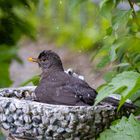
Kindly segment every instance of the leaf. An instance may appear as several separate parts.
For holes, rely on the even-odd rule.
[[[111,126],[110,129],[106,129],[106,130],[102,132],[97,140],[124,140],[122,139],[127,140],[139,140],[140,136],[140,134],[138,130],[140,130],[140,123],[139,121],[135,119],[133,115],[131,115],[128,119],[125,117],[124,117],[116,124]]]
[[[125,67],[131,65],[128,63],[120,63],[120,64],[113,66],[113,68],[120,67]]]
[[[100,4],[100,12],[104,17],[109,18],[111,17],[111,12],[114,7],[115,7],[115,3],[114,0],[103,0]]]
[[[121,11],[117,11],[116,15],[113,17],[112,22],[113,29],[116,30],[120,28],[125,26],[128,22],[132,13],[132,10],[125,11],[123,10],[119,10]]]
[[[99,93],[97,97],[96,98],[95,104],[93,105],[96,105],[102,100],[109,95],[114,93],[118,93],[122,95],[121,98],[122,96],[119,106],[119,108],[123,105],[126,100],[127,99],[134,94],[140,89],[140,74],[136,72],[131,71],[127,71],[116,75],[117,76],[113,78],[111,82],[110,82],[106,85],[100,88],[99,89],[98,93]]]
[[[112,27],[110,27],[106,29],[106,35],[110,35],[109,36],[111,35],[113,30]]]
[[[102,57],[102,58],[98,64],[97,63],[97,68],[102,68],[106,66],[110,61],[109,62],[109,57],[107,56],[106,56]]]
[[[117,72],[115,71],[110,71],[106,73],[105,73],[104,77],[103,77],[106,82],[110,82],[112,78],[116,76]]]
[[[140,90],[138,91],[133,95],[130,97],[131,101],[137,106],[140,107]]]
[[[0,45],[0,56],[1,60],[0,58],[0,63],[4,63],[4,61],[8,62],[15,58],[15,57],[19,57],[17,55],[18,48],[14,46],[8,47],[10,46],[4,45]]]
[[[117,49],[121,46],[120,42],[119,44],[114,44],[111,46],[110,55],[110,61],[115,61],[117,58]]]
[[[21,86],[25,86],[29,84],[29,83],[33,83],[33,85],[38,85],[39,83],[40,76],[39,75],[35,75],[37,76],[34,76],[20,85]]]
[[[12,84],[12,80],[11,82],[9,72],[10,64],[5,62],[6,63],[1,63],[0,66],[1,64],[0,69],[0,79],[1,77],[0,82],[0,88],[7,87],[11,85]]]

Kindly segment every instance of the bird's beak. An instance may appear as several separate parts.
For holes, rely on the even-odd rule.
[[[33,62],[38,62],[38,60],[39,59],[30,57],[29,56],[28,61]]]

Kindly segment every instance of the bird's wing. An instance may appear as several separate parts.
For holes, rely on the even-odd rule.
[[[52,98],[57,102],[63,102],[64,104],[75,105],[78,103],[80,103],[82,106],[82,103],[90,105],[93,105],[94,103],[95,98],[97,94],[95,90],[90,87],[84,82],[80,82],[76,83],[72,83],[64,85],[60,87],[56,88],[56,91],[58,98]]]
[[[76,98],[75,94],[68,85],[63,86],[65,85],[58,87],[56,87],[55,91],[56,89],[56,93],[53,97],[52,95],[52,100],[54,101],[54,105],[56,103],[57,104],[70,105],[74,105],[78,102],[78,98]]]
[[[95,97],[96,97],[96,91],[93,89],[84,81],[69,75],[63,72],[59,73],[57,72],[52,75],[51,78],[46,80],[45,78],[41,80],[40,84],[36,89],[35,91],[36,95],[40,100],[42,102],[50,103],[55,104],[75,105],[80,102],[81,103],[87,104],[89,105],[93,105]]]
[[[72,76],[67,75],[69,74],[64,74],[63,72],[63,77],[66,77],[63,79],[68,79],[65,81],[61,79],[63,78],[58,79],[64,84],[63,86],[58,88],[56,92],[57,92],[62,95],[63,95],[65,99],[70,101],[74,101],[75,103],[78,102],[84,103],[89,105],[93,105],[94,103],[95,97],[96,99],[97,92],[92,88],[84,81],[80,79],[76,78]]]
[[[94,89],[90,87],[87,83],[83,81],[82,83],[77,84],[73,85],[73,91],[80,100],[87,104],[92,105],[94,104],[94,101],[96,97],[97,93]]]

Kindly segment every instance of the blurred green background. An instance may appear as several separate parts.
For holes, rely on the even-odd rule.
[[[40,51],[44,49],[52,49],[58,52],[63,58],[63,54],[67,56],[75,54],[72,58],[76,58],[76,55],[85,56],[77,59],[81,59],[81,64],[76,67],[76,63],[66,61],[66,68],[72,66],[78,71],[79,71],[89,78],[87,78],[88,82],[97,87],[106,81],[108,82],[118,73],[128,70],[133,70],[139,72],[140,63],[139,62],[140,57],[139,53],[140,49],[139,50],[140,37],[139,4],[137,1],[130,3],[126,0],[122,1],[116,0],[113,1],[109,0],[98,1],[88,0],[45,0],[39,1],[33,0],[29,1],[25,0],[21,1],[17,0],[10,0],[6,1],[2,0],[0,2],[0,67],[0,87],[5,87],[14,85],[18,86],[30,78],[39,71],[31,73],[30,69],[23,70],[27,63],[27,68],[31,66],[36,69],[33,65],[28,63],[26,58],[30,55],[37,56]],[[24,72],[27,78],[22,77],[18,78]],[[90,76],[84,71],[85,71],[95,74]],[[64,56],[64,62],[69,58]],[[135,12],[134,6],[136,5],[137,10]],[[86,70],[80,71],[83,67]],[[20,64],[15,64],[15,60]],[[106,73],[103,77],[102,73]],[[98,78],[101,74],[102,78]],[[95,82],[99,83],[94,85]],[[75,59],[75,61],[80,62]],[[89,65],[84,65],[89,63]],[[66,52],[70,55],[67,55]]]
[[[104,93],[103,86],[113,93],[119,91],[124,97],[121,104],[129,97],[139,105],[140,105],[139,97],[140,84],[138,84],[140,79],[140,8],[140,4],[139,0],[104,0],[100,1],[96,0],[39,0],[41,1],[33,0],[0,0],[0,88],[14,86],[19,86],[24,83],[28,83],[34,80],[32,77],[40,72],[36,65],[28,63],[26,59],[30,56],[38,57],[37,56],[39,52],[45,49],[51,49],[57,52],[61,56],[66,69],[67,68],[71,67],[79,73],[84,75],[89,84],[94,88],[98,87],[99,93]],[[121,77],[119,85],[110,82],[115,76],[117,80]],[[108,88],[110,83],[114,86],[112,91]],[[123,86],[127,87],[128,91],[120,90]],[[131,85],[132,81],[135,83],[133,87]],[[126,78],[126,82],[122,80]],[[127,76],[129,75],[135,75],[133,76]],[[122,73],[122,75],[117,75]]]
[[[65,50],[70,50],[69,54],[75,53],[74,57],[76,57],[76,52],[82,55],[86,55],[91,56],[87,58],[83,58],[83,66],[86,70],[86,64],[84,67],[84,61],[88,61],[89,64],[92,59],[97,53],[97,51],[101,48],[102,44],[102,40],[106,33],[106,29],[109,27],[110,23],[104,18],[100,15],[99,10],[99,6],[92,1],[76,0],[78,1],[70,0],[50,0],[34,1],[36,0],[29,1],[25,0],[21,1],[18,0],[6,1],[1,0],[0,3],[0,50],[0,65],[1,63],[0,72],[0,76],[1,78],[0,83],[0,87],[5,87],[14,85],[19,86],[22,82],[28,80],[23,77],[19,79],[14,77],[20,76],[22,72],[23,73],[22,69],[24,69],[24,63],[28,63],[21,57],[32,55],[31,51],[27,46],[34,46],[34,52],[38,51],[34,55],[38,56],[39,51],[45,49],[49,49],[60,48],[60,56],[62,51],[62,55],[65,54]],[[10,77],[10,66],[14,59],[19,63],[15,69],[18,69],[19,65],[22,64],[21,73],[14,72],[18,70],[13,70]],[[26,52],[22,51],[20,56],[18,52],[26,47]],[[89,68],[88,72],[93,72],[92,68]],[[67,62],[65,64],[71,66],[71,63]],[[81,68],[77,68],[74,67],[78,72]],[[42,47],[45,42],[47,46]],[[38,45],[37,43],[39,42],[44,42]],[[34,41],[34,45],[30,44]],[[91,78],[89,78],[89,82],[91,82]],[[31,72],[26,72],[27,75]],[[49,46],[55,46],[53,48]],[[31,63],[27,65],[32,65]],[[29,75],[29,79],[31,76]],[[17,84],[13,84],[16,82]]]

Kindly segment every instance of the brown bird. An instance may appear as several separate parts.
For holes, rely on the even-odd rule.
[[[35,90],[36,98],[37,96],[37,101],[50,104],[65,105],[73,105],[71,106],[78,105],[93,105],[94,103],[95,98],[97,94],[97,92],[92,88],[84,81],[80,79],[68,74],[64,72],[64,70],[61,59],[60,58],[56,53],[50,50],[45,50],[39,54],[38,58],[29,58],[30,61],[37,62],[39,66],[42,70],[41,79],[39,84]]]

